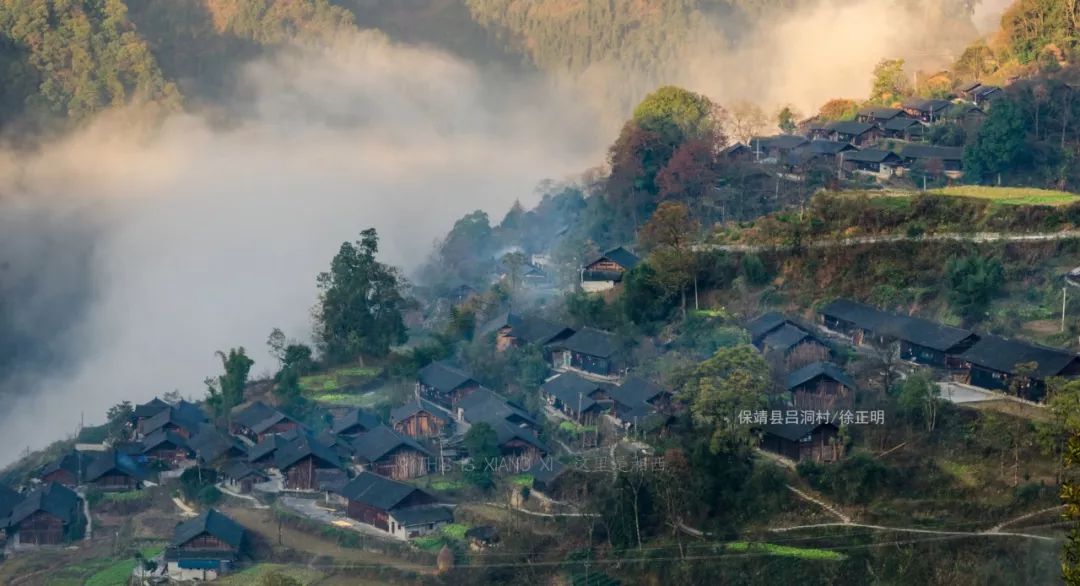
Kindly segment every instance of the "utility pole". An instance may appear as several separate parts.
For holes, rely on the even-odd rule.
[[[1060,331],[1063,332],[1065,331],[1065,316],[1066,312],[1067,290],[1067,286],[1063,286],[1062,308],[1061,319]]]

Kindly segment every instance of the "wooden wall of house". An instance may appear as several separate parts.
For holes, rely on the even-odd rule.
[[[799,461],[808,460],[819,462],[830,462],[839,459],[842,447],[839,443],[836,430],[827,426],[823,426],[812,432],[810,442],[797,442]]]
[[[410,448],[401,448],[370,464],[373,472],[397,480],[405,480],[422,476],[428,474],[429,464],[428,457],[424,454]]]
[[[512,335],[512,331],[510,327],[505,327],[498,330],[496,338],[496,351],[501,352],[516,345],[516,338]]]
[[[585,270],[589,271],[604,272],[622,272],[626,269],[620,265],[612,261],[606,259],[602,259],[585,267]]]
[[[42,483],[55,482],[70,488],[74,487],[78,484],[74,473],[65,469],[59,469],[42,476],[41,479]]]
[[[234,552],[234,548],[213,535],[204,533],[190,540],[179,547],[180,551],[209,551]]]
[[[803,410],[813,410],[817,411],[832,410],[840,408],[850,408],[854,406],[854,398],[852,390],[837,381],[820,375],[815,379],[791,389],[793,393],[793,402],[796,409]]]
[[[284,473],[284,488],[292,490],[313,490],[317,487],[315,475],[316,464],[313,457],[309,456],[290,466]]]
[[[427,412],[420,412],[394,424],[394,430],[414,438],[424,438],[437,437],[443,434],[444,421]]]
[[[92,483],[94,486],[102,490],[131,490],[137,488],[137,481],[133,478],[127,475],[115,472],[111,472],[99,478]]]
[[[376,527],[385,531],[389,531],[389,516],[387,512],[357,501],[349,500],[347,506],[347,516],[357,521]]]
[[[543,453],[535,446],[520,439],[514,438],[499,446],[501,455],[504,459],[503,464],[509,467],[511,471],[518,470],[527,470],[542,459]]]
[[[43,545],[54,545],[66,542],[63,522],[58,518],[44,511],[38,511],[28,517],[18,524],[17,531],[20,543]]]
[[[571,366],[584,371],[600,375],[608,375],[611,371],[611,364],[609,360],[577,352],[571,352]]]

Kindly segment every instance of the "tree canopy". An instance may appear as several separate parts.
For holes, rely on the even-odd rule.
[[[330,271],[321,273],[317,280],[321,298],[315,312],[317,337],[324,356],[332,362],[342,362],[365,356],[377,357],[386,355],[392,346],[406,342],[407,336],[402,315],[406,302],[402,292],[403,280],[397,269],[376,260],[378,249],[378,236],[375,228],[362,231],[358,242],[344,242],[332,262]]]

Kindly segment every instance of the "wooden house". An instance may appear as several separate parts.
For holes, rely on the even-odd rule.
[[[765,163],[773,163],[785,160],[789,153],[809,142],[806,138],[799,136],[782,134],[768,137],[756,137],[751,140],[749,145],[754,155],[754,161]]]
[[[212,425],[207,424],[202,426],[197,433],[186,442],[189,449],[199,463],[206,466],[211,466],[223,460],[246,458],[248,450],[246,444],[239,439],[226,433]]]
[[[787,370],[799,368],[809,363],[827,360],[831,353],[830,347],[823,341],[815,335],[799,327],[789,323],[780,327],[763,337],[758,345],[763,354],[780,361]]]
[[[186,438],[194,434],[204,423],[208,422],[208,416],[197,406],[191,402],[182,401],[166,409],[160,410],[154,415],[143,420],[137,428],[138,436],[145,437],[159,430],[169,431],[180,435]]]
[[[375,414],[362,409],[352,409],[340,418],[335,419],[332,427],[334,434],[347,438],[355,438],[381,425],[381,423]]]
[[[59,484],[51,482],[37,488],[28,494],[17,504],[12,507],[10,516],[5,518],[8,543],[16,547],[31,545],[59,545],[68,543],[82,538],[87,523],[82,498],[72,490]]]
[[[907,114],[913,118],[929,123],[935,122],[940,119],[945,111],[952,103],[951,101],[942,99],[926,99],[914,97],[903,102],[902,107]]]
[[[584,425],[593,425],[598,417],[612,409],[613,401],[610,394],[612,385],[587,379],[572,372],[566,372],[554,376],[543,384],[539,390],[541,396],[549,406],[562,412],[574,420]]]
[[[784,325],[791,323],[786,317],[779,313],[775,312],[768,312],[753,319],[746,323],[745,327],[750,335],[751,341],[756,346],[767,335]]]
[[[891,121],[899,119],[908,118],[907,114],[902,108],[879,107],[867,107],[859,110],[856,117],[856,122],[871,124],[876,125],[879,129],[883,129],[885,125]]]
[[[404,405],[391,410],[390,417],[391,427],[397,432],[413,438],[424,439],[441,436],[445,433],[452,421],[451,415],[444,409],[428,401],[418,398],[409,401]]]
[[[869,305],[842,298],[828,303],[819,310],[823,325],[830,330],[848,337],[857,346],[866,344],[884,346],[896,341],[890,332],[892,322],[896,319],[896,315]]]
[[[175,468],[186,462],[193,455],[188,445],[188,439],[175,432],[163,429],[158,430],[143,438],[139,443],[139,455],[144,458],[150,463],[168,468]]]
[[[44,466],[39,472],[38,477],[43,484],[53,482],[73,489],[81,484],[85,475],[85,471],[92,459],[91,455],[85,452],[71,450],[58,459]]]
[[[945,325],[914,316],[899,316],[889,324],[888,332],[900,342],[900,359],[940,368],[960,368],[963,362],[957,357],[966,351],[977,341],[978,337],[973,331]]]
[[[828,462],[837,460],[841,457],[843,448],[838,437],[838,428],[832,423],[824,422],[816,424],[768,424],[760,427],[761,441],[761,448],[797,462],[807,460],[818,462]]]
[[[86,469],[85,476],[85,483],[90,486],[102,491],[113,492],[135,490],[141,488],[142,483],[146,476],[145,472],[129,455],[114,449],[108,449],[92,459]]]
[[[844,154],[843,167],[847,171],[874,177],[880,180],[886,180],[902,172],[903,159],[895,153],[887,150],[875,149],[863,149]]]
[[[625,273],[633,269],[641,261],[638,257],[623,247],[617,247],[586,263],[581,270],[581,287],[588,292],[597,292],[611,289],[622,280]]]
[[[277,451],[287,445],[298,437],[301,431],[294,431],[281,434],[277,434],[265,437],[260,441],[249,449],[245,460],[250,464],[264,470],[273,468],[275,464],[275,455]]]
[[[434,533],[453,521],[452,510],[440,505],[436,497],[414,486],[378,475],[365,470],[345,486],[341,493],[347,501],[346,513],[348,517],[385,532],[399,539],[408,539]]]
[[[231,433],[238,435],[243,435],[256,442],[269,435],[277,434],[297,429],[300,423],[276,409],[260,401],[256,401],[246,406],[235,410],[231,419]]]
[[[959,89],[962,95],[976,106],[983,106],[1004,94],[1001,87],[990,85],[985,85],[979,82],[972,82],[960,87]]]
[[[1053,377],[1071,378],[1080,375],[1080,356],[1062,349],[1052,348],[1000,337],[987,335],[981,337],[968,349],[957,357],[968,370],[967,383],[987,389],[1016,392],[1021,398],[1040,402],[1046,395],[1046,380]]]
[[[513,425],[507,422],[490,423],[496,434],[497,443],[500,453],[499,465],[496,472],[518,473],[528,469],[548,454],[550,450],[531,429]]]
[[[612,333],[591,328],[583,328],[564,340],[550,345],[553,367],[557,371],[575,370],[591,375],[606,378],[615,378],[618,372],[615,358],[616,348],[615,337]]]
[[[264,472],[243,460],[236,459],[224,462],[219,469],[219,476],[223,481],[225,487],[234,492],[241,494],[249,494],[255,485],[269,481],[270,477]]]
[[[876,124],[856,121],[840,121],[834,122],[829,125],[830,136],[831,140],[843,143],[849,143],[857,147],[861,147],[875,143],[882,137],[882,131]]]
[[[354,456],[365,469],[386,477],[401,480],[419,477],[427,474],[432,466],[432,454],[412,438],[397,432],[386,426],[380,426],[365,434],[353,442]]]
[[[800,410],[833,411],[839,408],[850,408],[854,406],[854,398],[856,387],[855,381],[837,365],[826,362],[815,362],[790,373],[785,380],[786,389],[790,392],[793,405]]]
[[[438,361],[427,365],[419,370],[417,385],[418,392],[425,397],[441,405],[452,408],[463,398],[480,386],[478,382],[469,374],[458,368],[444,361]]]
[[[727,146],[720,150],[719,157],[728,161],[735,162],[749,162],[753,160],[753,150],[747,145],[741,142],[737,142]]]
[[[182,582],[213,580],[231,571],[244,552],[247,536],[245,528],[227,516],[212,508],[194,518],[179,524],[174,531],[172,540],[165,553],[166,571],[171,581]]]
[[[506,422],[512,425],[538,430],[540,427],[538,423],[523,406],[510,401],[486,388],[482,387],[460,402],[456,415],[459,421],[471,424],[482,422],[494,423],[501,422]]]
[[[131,421],[135,430],[141,430],[144,422],[163,411],[169,409],[172,405],[155,396],[153,399],[145,403],[136,405],[133,410]]]
[[[921,140],[926,130],[926,125],[922,122],[914,118],[905,117],[901,118],[896,118],[885,123],[882,127],[882,133],[884,138],[889,138],[907,141],[914,141]]]
[[[328,446],[306,433],[299,433],[295,438],[276,450],[274,454],[274,466],[283,476],[283,489],[298,491],[317,491],[318,487],[315,470],[322,468],[331,468],[342,469],[343,465],[337,452]]]
[[[511,310],[493,319],[481,329],[481,334],[495,333],[496,352],[501,352],[512,347],[519,347],[531,344],[544,348],[549,345],[564,340],[574,333],[573,329],[536,316],[516,314]]]

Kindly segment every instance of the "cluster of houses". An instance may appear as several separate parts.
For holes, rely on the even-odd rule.
[[[957,100],[910,98],[897,107],[865,107],[851,120],[826,121],[816,117],[800,123],[798,133],[752,138],[747,145],[740,143],[727,147],[724,152],[727,158],[775,164],[796,176],[813,166],[869,176],[882,180],[901,175],[917,166],[929,174],[941,174],[951,178],[962,177],[963,148],[923,144],[929,126],[941,122],[956,122],[968,127],[980,123],[985,117],[988,104],[1003,93],[1000,87],[973,83],[960,87]]]
[[[746,324],[752,341],[780,371],[785,372],[784,385],[788,393],[784,406],[799,412],[833,412],[854,407],[857,390],[856,381],[831,359],[832,349],[827,340],[815,332],[819,328],[832,335],[842,337],[857,347],[868,347],[897,352],[900,360],[940,371],[951,380],[990,390],[1007,392],[1025,400],[1038,401],[1045,397],[1047,380],[1051,378],[1080,376],[1080,356],[1068,351],[949,326],[919,317],[884,310],[848,299],[837,299],[819,308],[819,327],[811,327],[772,311],[752,320]],[[836,422],[828,421],[800,422],[772,422],[759,426],[762,436],[762,447],[795,460],[810,459],[826,462],[840,457]]]

